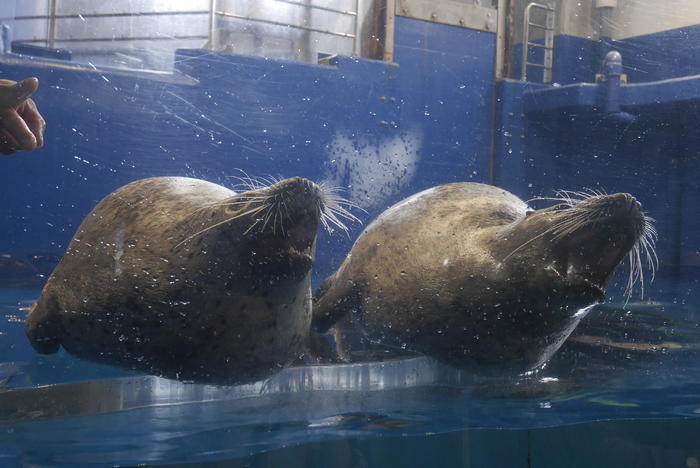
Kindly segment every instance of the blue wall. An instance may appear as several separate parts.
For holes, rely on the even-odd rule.
[[[624,70],[630,83],[647,82],[700,74],[700,25],[696,25],[618,40],[605,39],[598,41],[563,34],[555,36],[554,42],[552,79],[553,83],[566,84],[581,82],[594,82],[596,73],[601,73],[603,59],[609,50],[618,50],[624,58]],[[509,77],[516,79],[520,79],[522,44],[516,44],[511,54],[512,68]],[[543,49],[530,46],[528,60],[535,63],[543,63]],[[542,82],[542,69],[528,67],[528,80],[534,82]]]
[[[700,47],[695,39],[700,33],[700,26],[686,28],[612,42],[596,42],[568,36],[557,37],[555,41],[554,81],[565,86],[556,87],[506,79],[498,84],[497,93],[500,98],[496,114],[497,132],[495,182],[523,197],[550,196],[555,189],[601,188],[610,192],[629,192],[636,196],[650,215],[656,219],[659,232],[658,250],[663,271],[680,272],[686,267],[700,267],[700,225],[696,214],[700,196],[700,134],[696,122],[700,116],[700,77],[690,76],[700,72]],[[595,74],[601,71],[602,57],[610,50],[620,50],[629,84],[620,90],[621,110],[634,115],[634,121],[616,119],[601,112],[605,95],[603,86],[593,84]]]
[[[425,187],[458,180],[486,181],[490,154],[490,124],[494,34],[397,17],[394,64],[342,57],[329,66],[229,55],[200,50],[178,51],[175,76],[109,70],[95,70],[66,62],[44,61],[0,55],[0,76],[13,80],[36,75],[42,84],[35,98],[48,124],[44,149],[2,159],[0,202],[0,253],[24,259],[27,254],[46,253],[60,256],[82,219],[104,195],[131,181],[149,176],[180,175],[199,177],[232,187],[242,170],[251,175],[302,176],[318,181],[329,179],[348,188],[348,195],[367,210],[358,214],[366,222],[394,202]],[[316,269],[316,282],[336,268],[363,227],[355,225],[350,237],[321,234]]]

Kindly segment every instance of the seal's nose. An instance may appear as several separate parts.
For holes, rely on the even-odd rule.
[[[624,216],[641,214],[641,203],[634,197],[627,193],[618,193],[606,196],[601,200],[606,208],[606,212],[608,216]]]
[[[626,201],[630,211],[637,210],[641,210],[641,203],[633,196],[628,193],[624,194],[626,198]]]

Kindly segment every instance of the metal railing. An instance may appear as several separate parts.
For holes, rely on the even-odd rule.
[[[553,6],[533,2],[528,4],[525,9],[523,23],[523,36],[522,51],[521,74],[521,80],[527,81],[527,71],[528,67],[535,67],[543,69],[543,82],[548,83],[552,81],[553,47],[554,31],[555,9]],[[529,52],[531,47],[543,49],[543,63],[532,62],[528,61]],[[534,23],[531,19],[531,13],[533,9],[539,9],[545,11],[545,24]],[[544,31],[544,43],[531,42],[530,37],[530,33],[531,29],[539,29]]]
[[[310,18],[305,12],[320,12],[322,19],[327,17],[331,19],[326,26],[320,21],[295,21],[290,17],[290,22],[268,15],[241,14],[229,8],[222,7],[222,1],[210,0],[208,9],[197,9],[178,11],[151,11],[99,13],[93,12],[61,14],[58,3],[62,0],[48,0],[46,15],[35,15],[17,16],[12,19],[16,22],[36,20],[46,22],[46,37],[33,36],[21,41],[54,48],[64,43],[81,44],[135,41],[162,41],[170,39],[187,40],[206,40],[205,47],[215,50],[223,49],[226,44],[222,44],[223,37],[220,33],[226,22],[231,20],[254,25],[284,28],[283,33],[310,33],[352,41],[340,51],[328,50],[329,53],[351,53],[358,56],[391,60],[393,48],[393,17],[395,0],[354,0],[354,9],[347,9],[348,1],[340,7],[313,4],[308,1],[292,0],[273,0],[300,10],[299,17]],[[126,21],[143,18],[161,18],[166,21],[177,16],[201,16],[203,23],[190,31],[174,32],[170,35],[149,33],[146,29],[139,34],[130,33],[120,34],[119,27],[112,28],[118,33],[110,36],[96,34],[90,38],[66,29],[71,25],[62,27],[63,22],[70,20],[110,19]],[[381,46],[366,47],[372,35],[371,42],[376,43],[378,38],[384,42]],[[381,25],[363,24],[372,21],[383,21]],[[332,24],[342,24],[343,28],[334,28]],[[381,56],[373,56],[377,50],[381,50]],[[363,39],[366,30],[372,33]],[[351,18],[350,22],[340,18]],[[364,14],[360,20],[360,11]]]

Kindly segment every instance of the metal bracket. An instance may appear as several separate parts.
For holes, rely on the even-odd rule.
[[[497,30],[497,10],[463,2],[448,0],[396,0],[396,15],[416,19],[465,28],[493,32]]]

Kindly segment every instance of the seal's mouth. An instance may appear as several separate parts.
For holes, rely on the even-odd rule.
[[[263,190],[265,198],[265,206],[258,215],[256,228],[248,231],[256,251],[260,254],[257,262],[259,266],[275,267],[277,271],[270,274],[287,276],[293,272],[292,276],[303,275],[311,269],[314,258],[314,248],[322,207],[319,189],[314,183],[302,178],[291,178],[279,182]]]
[[[272,257],[286,257],[302,261],[306,260],[312,263],[313,259],[313,249],[315,238],[315,231],[312,235],[308,234],[304,236],[297,234],[293,236],[281,236],[271,239],[267,239],[264,247]]]
[[[640,204],[632,197],[626,194],[617,194],[599,197],[588,204],[585,220],[576,224],[574,229],[560,232],[551,239],[553,246],[553,262],[548,268],[558,276],[565,279],[569,285],[582,288],[599,301],[603,301],[605,297],[605,289],[615,270],[638,240],[644,220]]]

